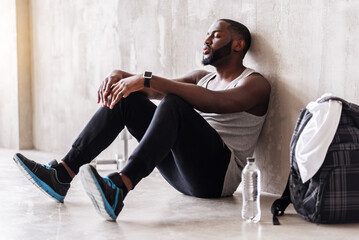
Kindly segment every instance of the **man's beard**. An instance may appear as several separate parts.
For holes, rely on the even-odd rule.
[[[232,39],[229,43],[217,50],[212,52],[211,55],[206,58],[203,58],[202,63],[204,65],[211,65],[222,58],[227,56],[230,55],[231,51],[232,45],[233,40]]]

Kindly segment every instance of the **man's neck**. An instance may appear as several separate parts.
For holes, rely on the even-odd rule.
[[[221,81],[221,80],[230,82],[231,81],[238,77],[246,68],[241,62],[240,64],[236,63],[237,64],[232,64],[224,66],[218,66],[216,67],[217,75],[217,80]]]

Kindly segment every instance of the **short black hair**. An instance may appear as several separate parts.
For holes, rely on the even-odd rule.
[[[217,21],[223,21],[229,23],[231,28],[236,32],[241,35],[244,39],[245,43],[244,51],[244,55],[245,55],[250,47],[251,43],[251,35],[248,28],[244,25],[236,21],[228,19],[220,19]]]

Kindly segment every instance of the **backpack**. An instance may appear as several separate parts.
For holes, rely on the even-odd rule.
[[[290,203],[293,203],[296,212],[304,219],[311,222],[327,224],[332,223],[338,223],[359,222],[359,106],[334,96],[330,96],[319,99],[318,103],[322,103],[329,100],[336,100],[342,102],[342,110],[337,130],[327,152],[323,163],[314,176],[303,184],[298,168],[295,150],[298,138],[310,119],[311,115],[307,108],[302,109],[296,124],[290,145],[290,172],[287,185],[280,199],[278,199],[272,204],[271,211],[273,215],[273,225],[280,225],[277,216],[283,215],[285,210]]]

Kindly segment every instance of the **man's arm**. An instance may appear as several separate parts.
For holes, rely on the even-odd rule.
[[[188,102],[195,108],[203,112],[224,113],[228,113],[246,111],[258,115],[262,115],[266,113],[269,100],[270,90],[270,85],[264,77],[258,74],[254,74],[240,81],[237,87],[225,90],[211,90],[195,85],[190,85],[185,83],[169,82],[164,79],[157,77],[151,80],[151,87],[165,94],[173,93],[181,97]]]
[[[135,76],[135,74],[130,73],[120,70],[114,70],[104,79],[99,88],[98,93],[98,103],[102,102],[103,106],[109,105],[108,98],[111,99],[113,98],[112,90],[115,84],[121,80],[127,78]],[[202,70],[196,70],[180,78],[175,79],[171,80],[174,81],[184,83],[196,84],[201,78],[205,76],[209,72]],[[152,99],[162,99],[165,95],[153,88],[143,88],[139,90]]]
[[[208,72],[204,70],[197,70],[192,72],[191,72],[184,76],[180,78],[174,79],[171,80],[177,82],[181,83],[196,84],[197,84],[199,80],[209,73],[210,72]],[[152,88],[144,88],[140,91],[144,93],[145,93],[148,98],[153,99],[162,99],[165,95],[163,92],[159,91],[154,88],[150,87]],[[151,82],[152,84],[152,79]]]
[[[244,111],[257,115],[262,115],[266,113],[269,100],[270,90],[270,85],[264,77],[258,74],[253,74],[243,80],[234,88],[226,90],[210,90],[194,84],[198,80],[194,77],[201,75],[197,73],[187,79],[173,81],[157,76],[153,76],[151,80],[151,88],[162,95],[162,96],[170,93],[178,95],[188,102],[195,108],[203,112],[224,113],[228,113]],[[144,81],[142,75],[136,75],[119,81],[113,91],[113,97],[109,108],[112,108],[119,101],[122,96],[126,97],[132,92],[144,89],[143,83]]]

